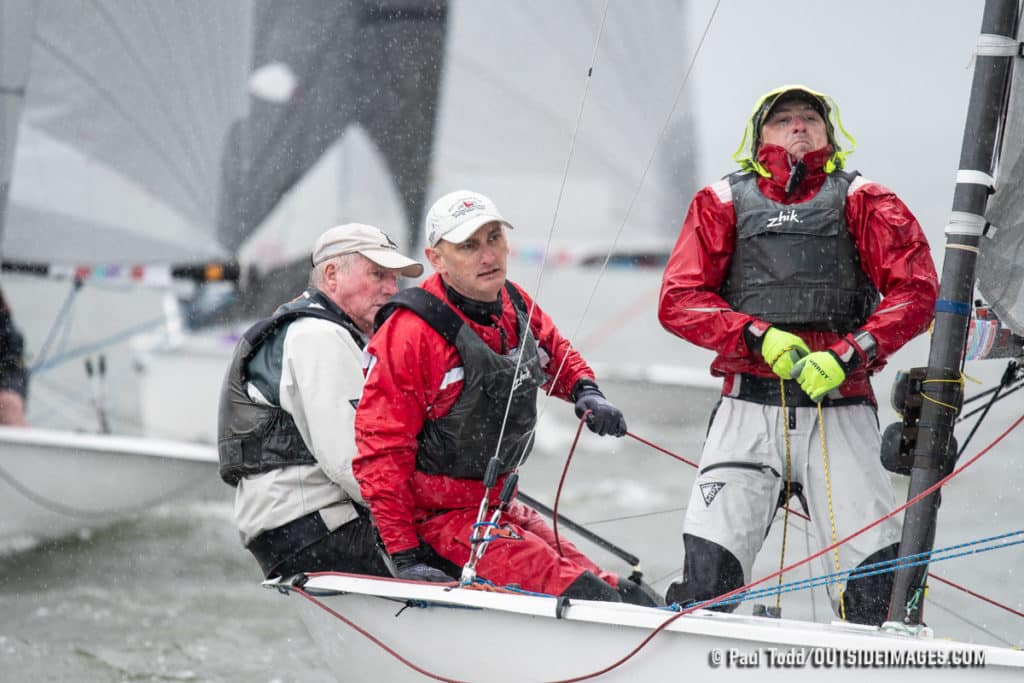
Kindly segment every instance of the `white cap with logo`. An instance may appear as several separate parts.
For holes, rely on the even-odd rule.
[[[405,277],[419,277],[423,271],[423,265],[399,253],[397,245],[381,230],[373,226],[357,223],[349,223],[330,228],[317,239],[314,245],[311,257],[313,267],[331,258],[345,254],[358,253],[375,263],[385,268],[397,270]]]
[[[459,190],[445,195],[436,201],[428,212],[426,220],[426,245],[433,248],[441,239],[456,244],[463,242],[482,226],[487,223],[497,221],[510,228],[514,227],[502,217],[493,201],[481,194],[466,190]]]

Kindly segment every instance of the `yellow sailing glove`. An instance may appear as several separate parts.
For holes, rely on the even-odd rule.
[[[818,402],[829,392],[841,385],[846,378],[846,373],[837,355],[829,349],[808,354],[795,363],[792,369],[792,376],[798,383],[803,390],[813,401]]]
[[[776,375],[783,379],[791,379],[794,365],[800,358],[810,353],[810,349],[800,337],[794,334],[786,332],[775,327],[770,327],[764,334],[760,350],[763,357]]]

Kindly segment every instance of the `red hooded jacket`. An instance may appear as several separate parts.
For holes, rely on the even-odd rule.
[[[877,354],[871,363],[861,362],[838,390],[845,396],[873,396],[868,376],[884,366],[886,358],[928,327],[938,293],[938,280],[926,238],[914,215],[890,189],[859,176],[850,186],[846,200],[845,218],[865,272],[884,299],[860,329],[871,333],[877,344]],[[729,377],[734,372],[774,378],[770,368],[758,352],[748,348],[742,331],[756,317],[733,310],[717,292],[728,272],[735,243],[736,218],[728,179],[700,189],[690,204],[682,229],[665,269],[659,301],[659,320],[666,330],[694,344],[719,352],[711,366],[712,375]],[[774,145],[762,145],[757,158],[772,174],[771,178],[757,177],[758,188],[768,199],[787,204],[806,201],[820,190],[826,178],[823,166],[831,155],[830,146],[805,155],[806,176],[787,200],[785,190],[790,168],[786,150]],[[813,352],[844,344],[836,332],[801,332],[785,330],[800,334]],[[728,378],[724,391],[730,390]],[[758,320],[765,329],[769,324]]]
[[[370,507],[387,550],[391,554],[418,546],[415,523],[438,511],[479,506],[485,490],[482,481],[426,474],[416,469],[417,436],[427,420],[444,417],[462,392],[462,360],[455,347],[447,343],[428,323],[410,310],[399,309],[380,327],[365,349],[369,359],[365,384],[355,420],[355,430],[358,453],[353,462],[353,472]],[[550,393],[560,398],[568,398],[577,380],[594,379],[593,371],[560,333],[549,316],[534,306],[529,327],[539,343],[548,388],[564,356],[566,360]],[[452,307],[491,349],[501,352],[503,334],[510,349],[518,345],[516,315],[508,296],[503,294],[501,319],[494,325],[480,325]],[[420,285],[429,292],[448,302],[442,280],[436,273]],[[504,476],[491,491],[492,504],[497,502]],[[534,304],[528,295],[517,285],[528,309]],[[503,410],[505,405],[496,405],[494,410]]]

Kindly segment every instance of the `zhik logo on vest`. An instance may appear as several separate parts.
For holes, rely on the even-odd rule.
[[[700,484],[700,490],[706,506],[710,506],[711,503],[720,491],[724,488],[725,484],[724,482],[708,482]]]
[[[776,228],[785,223],[801,223],[801,222],[795,209],[790,209],[788,212],[781,209],[776,217],[769,218],[766,228]]]
[[[512,392],[516,392],[523,383],[530,378],[530,374],[529,369],[524,367],[520,369],[517,375],[514,380],[512,388]]]

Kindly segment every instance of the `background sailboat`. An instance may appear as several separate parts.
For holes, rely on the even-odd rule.
[[[35,372],[30,416],[34,425],[115,432],[213,443],[219,382],[238,331],[301,289],[308,271],[308,245],[325,226],[351,219],[381,224],[412,247],[418,243],[425,194],[465,185],[490,192],[517,224],[517,277],[530,287],[540,274],[540,256],[552,240],[547,284],[536,289],[541,303],[576,309],[597,273],[583,263],[600,264],[616,233],[605,226],[622,225],[620,263],[653,265],[669,249],[693,161],[679,135],[688,125],[684,117],[669,130],[672,155],[649,159],[659,126],[666,126],[687,64],[673,58],[684,26],[681,4],[647,14],[580,4],[552,8],[543,3],[485,6],[438,2],[242,3],[38,2],[18,28],[27,82],[12,169],[12,197],[2,239],[5,278],[27,273],[47,278],[44,288],[64,301],[31,358]],[[115,310],[122,323],[91,344],[70,347],[71,330]],[[638,306],[634,288],[614,283],[604,296],[605,318],[617,316],[622,303]],[[655,298],[656,268],[647,272],[644,304]],[[607,324],[595,332],[604,337],[636,334]],[[131,367],[124,362],[129,336],[136,354]],[[591,62],[602,78],[587,79]],[[661,36],[644,50],[635,49],[653,36]],[[96,372],[84,376],[83,357]]]
[[[176,237],[187,245],[187,226],[171,214],[161,214],[144,190],[145,168],[138,169],[137,183],[105,172],[96,160],[102,158],[102,147],[93,148],[96,158],[69,144],[68,139],[96,142],[74,123],[63,119],[61,103],[74,94],[74,80],[59,82],[51,78],[53,62],[75,57],[62,51],[58,38],[45,29],[36,35],[37,21],[46,21],[48,8],[31,1],[5,0],[0,5],[2,88],[2,184],[0,188],[0,235],[5,260],[14,258],[13,267],[74,268],[96,263],[142,263],[163,249],[165,255],[190,252],[186,246],[174,247]],[[187,443],[39,428],[47,420],[30,410],[31,428],[0,428],[0,548],[5,550],[44,538],[56,537],[120,520],[172,498],[207,490],[206,482],[215,474],[215,456],[210,448]],[[105,205],[88,191],[100,186],[124,200],[119,206]],[[153,279],[139,266],[120,279],[133,280]],[[16,178],[13,195],[19,198],[6,205],[9,178]],[[101,356],[90,372],[102,374],[106,364]],[[90,15],[82,17],[77,29],[87,31]],[[141,222],[154,233],[131,230]],[[38,383],[34,382],[29,405],[33,405]],[[45,77],[35,81],[33,66]],[[159,280],[170,282],[166,268]],[[88,71],[75,71],[80,78],[88,77]],[[126,260],[112,260],[116,253]]]
[[[610,8],[601,40],[601,9],[592,5],[398,3],[305,3],[284,5],[258,2],[225,6],[140,4],[90,16],[87,31],[80,31],[67,5],[43,7],[39,19],[37,89],[30,89],[17,178],[52,179],[63,157],[44,153],[55,138],[70,158],[119,181],[108,186],[85,181],[82,203],[58,208],[79,219],[123,225],[146,222],[146,232],[194,248],[189,256],[161,247],[148,250],[143,262],[202,263],[203,259],[238,260],[242,285],[236,290],[213,285],[177,292],[183,304],[158,334],[137,341],[142,432],[212,443],[219,377],[243,320],[266,314],[304,285],[308,246],[324,226],[352,219],[380,224],[412,246],[420,242],[420,218],[425,194],[468,185],[490,193],[517,225],[514,275],[528,286],[538,280],[542,254],[552,241],[539,301],[572,322],[596,280],[597,270],[621,226],[614,266],[658,265],[669,247],[693,177],[686,116],[675,118],[664,141],[672,153],[650,160],[658,129],[667,125],[687,64],[675,58],[684,28],[681,5],[650,14]],[[593,316],[579,338],[620,347],[637,334],[656,338],[654,316],[646,316],[639,329],[617,323],[623,307],[646,308],[656,297],[658,269],[648,269],[641,291],[619,268],[605,279],[600,316]],[[42,261],[37,225],[26,219],[12,223],[6,247],[9,260]],[[628,369],[617,353],[591,354],[604,377]],[[144,197],[170,218],[161,226],[121,197]],[[44,181],[18,201],[30,207],[54,206]],[[181,45],[194,47],[196,60],[180,60]],[[586,78],[595,45],[597,78]],[[95,251],[85,263],[110,263]],[[665,338],[664,358],[676,355]],[[659,35],[643,52],[635,46]],[[117,215],[96,217],[105,208]]]

